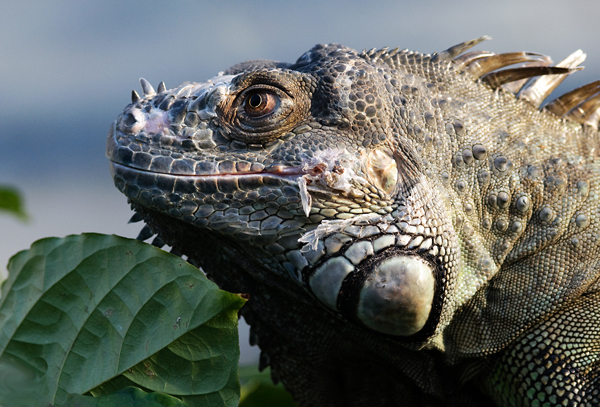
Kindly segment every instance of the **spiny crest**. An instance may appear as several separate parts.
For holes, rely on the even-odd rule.
[[[408,63],[416,64],[419,63],[425,63],[431,59],[431,55],[423,54],[406,49],[400,50],[398,47],[388,51],[387,47],[379,49],[363,50],[358,56],[369,61],[385,64],[393,68],[397,68],[401,65]]]
[[[498,54],[486,51],[479,51],[467,53],[454,57],[452,61],[456,70],[471,75],[475,80],[479,79],[494,89],[502,88],[516,94],[519,99],[525,100],[539,108],[545,100],[552,92],[568,75],[583,68],[578,66],[585,60],[586,56],[581,50],[577,50],[565,59],[551,67],[552,61],[548,56],[533,53],[521,52]],[[545,108],[559,117],[598,128],[598,119],[600,115],[600,82],[595,82],[570,92],[548,103]],[[521,65],[513,68],[501,69],[515,64]],[[473,44],[473,40],[462,44]],[[461,44],[450,49],[461,48]],[[444,50],[440,55],[449,53]]]
[[[569,92],[557,98],[546,105],[547,109],[561,118],[566,115],[578,106],[584,103],[588,103],[596,99],[592,98],[600,93],[600,81],[596,81]]]
[[[586,59],[586,54],[579,49],[562,61],[553,66],[551,58],[545,55],[528,52],[517,52],[497,54],[489,51],[467,51],[474,46],[492,38],[487,35],[452,46],[444,51],[428,55],[405,50],[399,51],[397,47],[389,52],[387,48],[366,50],[361,53],[360,57],[376,62],[384,63],[393,68],[410,60],[413,64],[430,62],[439,63],[446,62],[451,63],[457,72],[468,74],[475,80],[480,80],[493,89],[501,88],[515,94],[519,99],[524,100],[539,108],[545,100],[568,75],[584,68],[578,66]],[[574,90],[546,104],[545,108],[559,117],[598,128],[600,116],[600,81],[598,81]],[[513,65],[519,65],[512,68],[506,68]]]

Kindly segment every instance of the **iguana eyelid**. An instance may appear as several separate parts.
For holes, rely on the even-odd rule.
[[[278,72],[262,72],[255,77],[236,79],[234,87],[242,90],[234,90],[229,100],[220,107],[220,121],[227,130],[229,137],[246,143],[259,144],[267,143],[285,134],[295,126],[305,115],[310,104],[303,95],[299,93],[299,85],[294,77],[288,78]],[[254,92],[264,92],[275,96],[277,100],[272,110],[262,115],[254,117],[246,112],[245,105],[247,98]],[[278,76],[283,76],[278,80],[274,77]]]
[[[280,129],[293,121],[292,114],[293,116],[295,106],[292,100],[288,97],[282,95],[282,92],[273,92],[276,96],[277,100],[273,110],[261,116],[253,117],[246,112],[245,105],[246,96],[249,92],[245,92],[245,94],[242,98],[238,97],[232,108],[232,113],[231,122],[233,125],[233,132],[232,137],[236,137],[246,139],[258,140],[258,142],[265,138],[271,139],[274,134],[280,134]]]
[[[254,85],[247,88],[238,94],[231,108],[235,109],[236,119],[240,119],[240,123],[247,123],[251,126],[261,126],[261,123],[268,124],[272,122],[281,120],[288,116],[290,112],[290,108],[293,108],[293,104],[283,102],[290,97],[279,88],[267,85]],[[262,115],[256,116],[252,116],[246,109],[248,99],[256,94],[265,94],[273,96],[275,99],[273,108],[269,111]]]

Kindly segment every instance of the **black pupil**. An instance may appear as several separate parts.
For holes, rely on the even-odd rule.
[[[258,108],[261,105],[262,101],[262,97],[258,94],[254,94],[254,95],[250,97],[249,102],[250,107],[254,108]]]

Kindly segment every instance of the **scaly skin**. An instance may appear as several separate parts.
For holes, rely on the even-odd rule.
[[[387,49],[360,53],[336,44],[316,46],[292,64],[256,60],[239,64],[205,83],[188,83],[168,91],[162,83],[157,92],[143,80],[144,97],[136,95],[111,128],[106,149],[115,183],[147,223],[159,246],[165,243],[185,254],[225,290],[250,294],[243,312],[262,351],[261,364],[268,364],[301,406],[469,406],[598,405],[599,304],[600,178],[595,90],[584,89],[540,111],[537,106],[551,89],[540,81],[521,90],[519,99],[510,91],[523,85],[514,82],[522,73],[563,74],[577,63],[557,68],[528,68],[500,73],[494,70],[510,63],[540,61],[540,55],[464,53],[476,40],[433,55]]]

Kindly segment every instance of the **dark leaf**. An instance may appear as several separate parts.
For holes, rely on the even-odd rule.
[[[40,401],[59,405],[65,402],[69,394],[103,394],[134,384],[155,391],[170,392],[173,396],[208,397],[229,401],[220,405],[235,405],[239,396],[239,386],[236,381],[239,350],[237,339],[237,312],[244,302],[239,296],[221,291],[197,269],[178,257],[141,242],[114,236],[94,234],[84,234],[58,238],[47,238],[34,243],[30,250],[18,253],[8,262],[9,278],[4,284],[0,301],[0,351],[4,358],[10,358],[31,378],[30,382],[41,386]],[[0,387],[0,402],[6,398]]]

